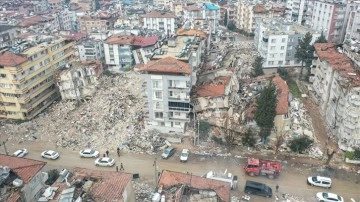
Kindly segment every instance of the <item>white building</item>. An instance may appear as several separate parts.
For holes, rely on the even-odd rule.
[[[342,42],[345,34],[346,23],[344,23],[345,19],[346,8],[346,4],[329,2],[315,1],[313,5],[311,17],[310,21],[305,23],[311,28],[320,32],[323,32],[327,40],[331,42],[335,42],[339,43]]]
[[[176,18],[177,18],[174,13],[170,12],[165,12],[151,11],[143,16],[143,28],[148,29],[158,30],[163,32],[165,34],[171,34],[171,35],[175,34],[176,29],[177,27],[176,22]]]
[[[69,30],[73,30],[73,24],[76,22],[74,21],[73,20],[73,14],[75,14],[71,11],[67,10],[64,9],[56,13],[59,23],[60,30],[69,31]]]
[[[292,21],[292,22],[296,22],[299,24],[304,24],[305,22],[304,15],[306,15],[308,4],[311,0],[290,0],[286,1],[286,6],[287,10],[286,14],[286,18]]]
[[[255,30],[254,44],[260,54],[264,59],[263,68],[271,68],[288,67],[301,66],[301,63],[296,61],[295,55],[296,51],[296,47],[298,44],[298,40],[302,38],[308,32],[312,33],[313,36],[312,41],[313,42],[321,35],[310,29],[300,25],[296,23],[285,21],[281,19],[264,19],[257,22],[257,26]]]
[[[345,21],[347,25],[346,28],[345,40],[349,40],[351,39],[355,41],[357,40],[360,41],[360,1],[354,1],[356,2],[349,3],[347,4],[346,17],[346,21]]]
[[[80,61],[93,60],[99,60],[103,61],[104,59],[104,50],[103,41],[90,38],[88,38],[78,42],[76,46],[80,60]]]
[[[331,130],[331,134],[335,135],[339,140],[339,145],[341,149],[347,150],[351,147],[359,147],[360,143],[360,76],[354,67],[352,60],[338,51],[337,46],[333,43],[322,43],[320,44],[315,44],[315,58],[311,72],[314,75],[309,78],[313,85],[312,84],[315,99],[320,107],[328,125]]]
[[[186,126],[189,121],[190,104],[191,78],[192,71],[189,64],[183,62],[171,57],[167,57],[159,60],[151,61],[142,67],[140,69],[142,78],[145,80],[144,89],[145,94],[144,97],[146,100],[148,113],[145,125],[147,129],[156,129],[163,133],[174,133],[181,134],[185,132]]]

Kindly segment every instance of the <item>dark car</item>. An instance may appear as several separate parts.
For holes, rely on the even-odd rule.
[[[272,189],[268,186],[262,183],[251,181],[247,180],[245,186],[244,192],[248,194],[250,194],[267,197],[269,198],[272,197]]]
[[[170,157],[175,153],[175,149],[173,147],[169,147],[165,149],[161,156],[162,156],[163,159],[168,159]]]

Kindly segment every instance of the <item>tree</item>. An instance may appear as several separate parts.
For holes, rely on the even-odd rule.
[[[328,148],[326,153],[327,155],[327,160],[325,164],[325,165],[329,166],[331,160],[336,152],[336,150],[333,150],[331,153],[329,149]]]
[[[201,120],[197,122],[196,127],[196,131],[199,135],[202,138],[204,138],[208,137],[208,133],[209,133],[211,127],[209,123],[207,122],[209,121]]]
[[[51,185],[56,181],[59,176],[59,171],[56,169],[51,169],[53,170],[49,170],[48,173],[48,178],[46,182],[44,183],[47,185]]]
[[[264,60],[261,56],[257,56],[259,57],[256,57],[252,66],[253,66],[254,70],[253,77],[258,77],[256,76],[264,75],[263,68],[262,68]]]
[[[257,100],[257,107],[255,113],[255,120],[257,124],[260,128],[260,134],[259,134],[262,138],[263,140],[270,135],[272,129],[274,125],[274,119],[276,115],[276,109],[275,111],[277,101],[276,98],[276,89],[274,85],[270,85],[270,86],[265,88],[261,93]]]
[[[231,23],[228,23],[227,28],[232,31],[236,30],[236,26],[233,22],[229,22]]]
[[[313,142],[308,136],[303,136],[296,138],[291,141],[290,144],[290,149],[295,152],[299,153],[303,153],[304,151],[310,147]]]
[[[316,39],[318,40],[315,41],[315,43],[327,43],[326,37],[325,36],[322,30],[320,37]]]
[[[286,81],[288,81],[289,77],[289,75],[286,69],[282,68],[279,68],[278,67],[277,72],[282,79]]]
[[[298,62],[301,62],[301,71],[299,77],[300,79],[302,76],[302,71],[303,73],[304,64],[308,69],[311,66],[313,58],[314,47],[310,44],[312,40],[312,34],[309,32],[307,32],[303,38],[298,41],[298,44],[296,48],[295,58],[296,58]]]
[[[254,147],[256,143],[256,140],[254,132],[250,129],[248,129],[244,134],[244,136],[242,138],[242,142],[243,146]]]
[[[224,25],[227,26],[228,24],[228,14],[226,10],[224,17]]]

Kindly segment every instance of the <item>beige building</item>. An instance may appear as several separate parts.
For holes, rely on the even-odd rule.
[[[75,58],[74,55],[74,42],[63,38],[55,38],[49,43],[45,42],[37,45],[28,47],[24,46],[17,50],[17,53],[6,51],[0,55],[0,75],[1,79],[0,86],[0,118],[27,120],[33,118],[50,105],[54,101],[59,98],[59,94],[55,84],[54,74],[56,70],[63,67],[67,64],[71,64]]]
[[[68,99],[72,100],[79,99],[87,99],[92,97],[96,91],[96,87],[99,83],[99,79],[103,70],[102,65],[100,61],[85,61],[79,62],[74,63],[68,68],[60,72],[57,78],[58,82],[56,83],[58,84],[62,99]]]

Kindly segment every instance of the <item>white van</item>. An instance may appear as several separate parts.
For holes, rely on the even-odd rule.
[[[308,180],[307,181],[309,185],[322,187],[327,188],[331,188],[332,182],[331,178],[319,176],[311,176],[313,177],[308,177]]]

